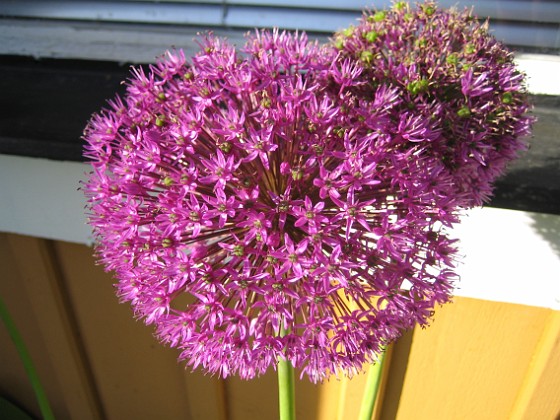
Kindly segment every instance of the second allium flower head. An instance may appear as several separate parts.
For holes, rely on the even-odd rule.
[[[451,270],[455,249],[441,227],[455,222],[458,208],[476,204],[489,193],[478,186],[468,192],[478,170],[485,174],[483,189],[520,146],[517,137],[529,131],[521,82],[508,73],[513,66],[507,59],[493,70],[507,80],[505,88],[496,85],[493,74],[480,77],[480,67],[461,68],[459,52],[452,75],[437,77],[448,84],[464,83],[468,92],[445,105],[430,75],[433,69],[413,62],[396,65],[390,54],[405,54],[388,42],[376,51],[375,42],[388,34],[394,21],[412,14],[410,36],[435,33],[422,11],[397,5],[380,19],[366,15],[358,27],[340,36],[336,46],[320,46],[301,35],[261,31],[249,37],[242,55],[225,41],[208,36],[201,40],[201,50],[188,64],[182,52],[170,53],[147,73],[136,68],[124,99],[111,101],[111,109],[94,116],[86,131],[87,151],[94,169],[86,187],[99,260],[118,277],[118,295],[131,303],[137,316],[154,325],[160,340],[181,349],[181,358],[210,372],[252,378],[285,357],[315,382],[333,373],[352,374],[374,360],[381,347],[397,338],[406,329],[427,323],[436,304],[448,301],[455,276]],[[469,146],[457,145],[450,133],[472,131],[482,120],[476,97],[491,94],[512,96],[502,115],[517,117],[504,134],[492,128],[468,138]],[[434,11],[435,16],[464,30],[477,26],[461,14]],[[456,115],[465,105],[475,117]],[[387,19],[386,29],[368,27]],[[448,48],[465,48],[463,40]],[[490,170],[493,160],[499,161],[500,168]],[[448,128],[460,120],[463,128]]]

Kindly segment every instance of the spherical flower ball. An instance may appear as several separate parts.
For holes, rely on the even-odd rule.
[[[405,171],[400,150],[377,146],[392,130],[393,109],[402,102],[391,89],[378,89],[375,99],[379,109],[367,118],[377,131],[356,129],[355,115],[333,93],[329,74],[337,52],[308,41],[306,36],[264,31],[250,35],[241,54],[225,41],[209,35],[200,40],[200,50],[188,63],[182,52],[170,52],[148,70],[134,69],[124,97],[111,100],[110,107],[93,116],[85,132],[86,152],[93,169],[85,187],[99,261],[116,275],[118,295],[133,306],[135,316],[155,326],[158,339],[180,350],[179,358],[208,372],[252,379],[285,358],[314,382],[337,373],[354,374],[366,363],[375,361],[382,348],[414,325],[427,323],[436,304],[448,301],[455,277],[452,270],[455,248],[441,225],[455,221],[453,210],[442,217],[440,208],[434,206],[433,193],[420,177],[404,192],[395,182]]]
[[[523,138],[529,135],[533,118],[526,113],[530,108],[523,75],[518,71],[513,60],[513,54],[490,34],[487,23],[482,24],[467,10],[439,9],[434,2],[428,1],[412,6],[404,2],[397,2],[388,10],[366,11],[357,24],[337,33],[332,41],[333,48],[340,53],[332,66],[345,75],[332,79],[333,88],[347,104],[347,108],[368,124],[367,116],[378,109],[375,98],[379,90],[390,90],[402,100],[394,109],[391,117],[392,129],[386,141],[405,155],[414,155],[424,160],[422,172],[434,174],[436,178],[432,184],[441,200],[441,206],[468,208],[481,205],[491,197],[493,181],[504,172],[507,163],[526,147]],[[450,181],[445,185],[438,180],[446,173]],[[407,179],[417,178],[412,173]]]

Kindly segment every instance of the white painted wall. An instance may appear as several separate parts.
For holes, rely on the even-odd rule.
[[[461,223],[454,228],[454,236],[460,239],[460,252],[464,258],[457,271],[461,276],[461,281],[456,291],[457,295],[496,301],[516,303],[560,309],[560,216],[490,208],[478,208],[469,211],[462,219]]]
[[[555,55],[533,54],[526,54],[520,53],[515,55],[515,61],[519,70],[527,75],[527,85],[528,91],[534,94],[556,95],[560,95],[560,56]]]
[[[516,303],[560,309],[560,216],[490,208],[470,210],[463,218],[462,223],[454,229],[454,233],[461,241],[461,252],[464,258],[458,269],[462,279],[456,291],[457,295],[496,301]],[[91,234],[84,215],[85,200],[78,186],[88,169],[88,165],[78,163],[0,155],[0,231],[22,234],[85,244],[91,244]]]
[[[84,180],[88,165],[79,163],[54,161],[50,160],[14,156],[0,155],[0,231],[22,234],[51,239],[58,239],[71,242],[84,243],[91,243],[91,231],[87,225],[84,213],[85,200],[83,194],[78,190],[80,180]]]

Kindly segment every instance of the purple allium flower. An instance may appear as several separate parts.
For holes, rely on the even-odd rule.
[[[415,325],[426,325],[436,304],[448,301],[455,277],[452,270],[455,248],[441,227],[456,221],[455,201],[447,196],[459,175],[435,164],[429,145],[441,139],[443,128],[406,110],[410,101],[422,114],[445,115],[443,104],[401,95],[409,90],[389,78],[371,93],[360,76],[376,71],[362,63],[345,61],[337,68],[337,51],[309,42],[305,35],[259,32],[249,38],[242,55],[224,41],[209,35],[201,41],[201,50],[188,64],[182,52],[170,53],[147,71],[135,69],[124,98],[111,101],[111,107],[94,116],[85,131],[86,154],[94,167],[85,189],[100,262],[116,273],[119,298],[132,304],[136,316],[155,326],[158,339],[181,350],[180,358],[213,373],[253,378],[284,357],[315,382],[335,373],[355,374],[366,363],[375,361],[381,348]],[[477,92],[485,90],[485,81],[473,83]],[[394,70],[407,75],[411,70],[399,67]]]
[[[467,11],[437,9],[435,3],[429,1],[412,6],[404,2],[396,2],[390,10],[367,11],[358,24],[338,33],[334,39],[333,46],[340,54],[330,70],[333,89],[344,103],[348,112],[353,114],[363,128],[377,132],[379,127],[371,122],[371,116],[379,113],[379,95],[393,95],[395,99],[384,134],[384,146],[399,150],[403,159],[414,159],[413,166],[406,175],[404,181],[419,180],[414,171],[419,171],[422,179],[433,186],[444,202],[436,206],[445,207],[452,206],[466,208],[480,205],[489,199],[492,191],[492,183],[504,170],[505,166],[525,145],[520,139],[529,134],[533,118],[525,114],[529,108],[523,77],[515,67],[512,53],[488,34],[488,24],[481,24]],[[351,71],[354,77],[341,77]],[[442,184],[442,176],[449,179]]]

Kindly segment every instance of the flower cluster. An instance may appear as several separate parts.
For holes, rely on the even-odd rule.
[[[480,24],[468,11],[437,9],[435,3],[429,1],[413,7],[404,2],[396,2],[391,9],[366,12],[358,24],[336,34],[334,43],[339,52],[340,69],[346,69],[346,77],[333,79],[348,107],[358,118],[369,114],[378,107],[373,98],[380,89],[391,90],[401,101],[393,111],[395,128],[390,137],[391,141],[404,152],[413,150],[432,162],[422,163],[422,171],[429,171],[447,206],[466,208],[481,205],[491,197],[493,181],[504,171],[505,167],[526,145],[518,139],[529,134],[533,118],[526,114],[529,108],[523,75],[516,69],[512,53],[488,33],[488,24]],[[445,183],[440,182],[443,175],[448,179]]]
[[[85,188],[100,261],[117,275],[119,298],[132,304],[136,316],[155,326],[158,339],[181,350],[180,358],[213,373],[253,378],[284,357],[315,382],[336,373],[352,374],[376,359],[380,350],[416,324],[427,325],[435,305],[449,300],[456,275],[452,271],[456,246],[443,229],[457,221],[458,208],[479,203],[488,194],[490,181],[520,146],[517,137],[529,131],[520,79],[511,65],[510,56],[481,34],[462,34],[472,24],[462,14],[430,13],[436,20],[430,23],[425,4],[413,13],[399,3],[390,11],[365,16],[360,25],[336,37],[336,46],[311,43],[305,35],[262,31],[249,36],[242,54],[226,42],[209,35],[200,40],[200,50],[188,63],[182,51],[172,52],[147,70],[135,69],[124,97],[112,100],[109,108],[94,116],[85,131],[86,153],[94,168]],[[418,51],[417,43],[426,42],[426,53]]]

